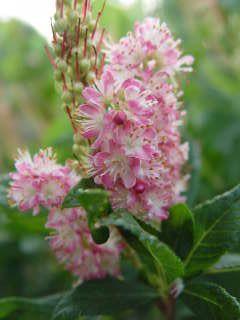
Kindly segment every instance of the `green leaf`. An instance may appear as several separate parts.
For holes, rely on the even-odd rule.
[[[185,261],[186,273],[187,276],[192,276],[202,272],[215,264],[224,253],[240,243],[240,225],[239,204],[238,204],[240,197],[240,184],[238,186],[226,193],[198,206],[194,210],[195,215],[194,234],[194,244],[190,252]]]
[[[162,230],[161,237],[166,243],[170,245],[173,250],[182,258],[185,258],[189,252],[193,244],[193,240],[194,218],[193,214],[190,210],[186,204],[181,203],[177,204],[170,208],[170,214],[169,219],[162,223]]]
[[[108,208],[108,193],[102,189],[86,189],[84,190],[80,185],[76,185],[70,192],[66,197],[63,203],[62,207],[65,208],[83,207],[87,210],[91,212],[95,211],[96,212],[102,212]]]
[[[145,305],[151,304],[158,297],[158,293],[154,289],[136,281],[129,281],[127,282],[111,278],[108,278],[100,280],[96,280],[85,282],[73,290],[62,299],[56,308],[53,319],[60,319],[73,320],[82,315],[90,316],[101,315],[105,315],[121,313],[129,309],[135,309]]]
[[[145,265],[151,273],[154,273],[158,275],[157,279],[161,282],[161,286],[164,291],[169,289],[169,285],[176,279],[182,277],[184,273],[183,266],[182,262],[166,244],[162,243],[159,239],[143,230],[135,218],[130,214],[126,212],[120,211],[110,215],[110,216],[102,220],[103,224],[116,226],[119,228],[126,240],[133,248],[139,256],[142,261],[143,265]]]
[[[215,284],[206,282],[196,282],[188,285],[185,289],[183,298],[185,302],[191,309],[196,315],[198,319],[221,320],[240,320],[240,306],[238,300],[234,297],[229,294],[225,289]]]
[[[232,254],[228,253],[221,257],[221,259],[212,267],[206,272],[209,274],[216,274],[223,273],[236,272],[240,272],[240,254]]]
[[[13,297],[0,299],[0,319],[6,319],[6,317],[11,315],[12,314],[17,312],[18,313],[23,312],[26,314],[37,315],[42,314],[42,313],[50,316],[62,296],[63,295],[55,295],[47,297],[32,299],[16,297]]]
[[[102,215],[109,211],[108,193],[102,189],[88,189],[84,190],[79,186],[83,186],[81,181],[80,184],[73,188],[70,192],[66,197],[62,206],[63,208],[67,208],[82,207],[86,210],[88,217],[88,222],[94,241],[99,244],[105,243],[109,237],[109,232],[108,228],[104,227],[96,228],[95,225],[98,220]]]

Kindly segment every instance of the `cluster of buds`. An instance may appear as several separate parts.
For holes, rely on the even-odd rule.
[[[63,107],[66,112],[71,122],[74,131],[76,131],[75,125],[73,119],[73,113],[82,101],[82,92],[84,87],[88,85],[92,85],[101,74],[105,59],[105,53],[102,52],[103,39],[105,30],[99,30],[99,21],[102,15],[105,5],[105,1],[95,20],[93,17],[91,2],[90,0],[56,0],[56,11],[52,25],[54,58],[49,49],[45,49],[54,68],[55,78],[58,88],[62,95],[62,99]],[[87,173],[83,164],[83,160],[79,151],[81,149],[85,154],[88,150],[87,142],[83,143],[77,135],[74,140],[73,152],[78,161],[73,163],[74,168],[79,170],[83,176]]]

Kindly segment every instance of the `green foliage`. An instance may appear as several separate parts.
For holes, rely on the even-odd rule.
[[[83,207],[86,211],[88,216],[88,224],[91,230],[92,236],[96,243],[100,244],[106,242],[109,237],[109,232],[108,228],[104,227],[96,228],[95,224],[102,214],[106,213],[109,209],[108,197],[108,193],[101,189],[82,189],[83,183],[84,182],[80,182],[77,186],[72,189],[65,199],[62,207],[65,208]]]
[[[234,189],[203,204],[196,207],[194,211],[195,215],[194,236],[194,244],[185,262],[187,275],[192,276],[203,271],[215,263],[228,249],[230,250],[235,244],[239,244],[240,240],[240,225],[238,204],[240,197],[240,185],[234,188]]]
[[[105,314],[115,314],[131,309],[135,309],[145,305],[151,304],[159,296],[155,290],[148,286],[136,281],[129,281],[127,282],[111,278],[107,278],[102,280],[96,280],[85,282],[69,293],[59,302],[54,313],[54,319],[60,319],[75,320],[81,315],[89,315],[91,316]]]
[[[194,225],[195,223],[193,214],[187,206],[187,205],[182,203],[174,206],[170,209],[170,214],[169,219],[162,223],[162,232],[161,237],[165,242],[169,244],[176,253],[183,258],[185,257],[191,248],[193,243],[193,237]]]
[[[240,317],[240,305],[236,298],[232,297],[226,290],[219,286],[215,284],[206,282],[200,282],[189,284],[185,289],[184,294],[184,298],[186,302],[191,308],[197,316],[196,319],[217,320],[238,320]]]
[[[136,251],[140,258],[144,266],[151,274],[155,274],[154,281],[156,281],[155,284],[160,286],[163,294],[168,293],[169,286],[174,280],[183,276],[183,265],[181,261],[167,245],[161,242],[154,236],[150,234],[143,230],[135,218],[130,214],[126,212],[118,212],[111,215],[107,218],[102,221],[104,224],[117,226],[120,230],[128,243]]]
[[[44,315],[46,317],[51,317],[54,308],[58,302],[61,296],[62,295],[53,295],[55,296],[51,296],[43,298],[33,299],[13,297],[9,298],[0,299],[0,319],[7,319],[7,317],[12,316],[14,317],[14,314],[18,314],[19,317],[20,313],[23,317],[24,313],[26,313],[31,316],[38,319],[39,314],[40,315]]]
[[[236,272],[240,271],[240,255],[238,254],[234,254],[228,253],[221,257],[221,258],[215,265],[208,270],[208,273],[212,274],[225,273],[232,272]]]

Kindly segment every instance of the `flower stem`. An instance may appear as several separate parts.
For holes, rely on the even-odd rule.
[[[166,320],[175,320],[175,306],[176,300],[172,297],[170,295],[166,301],[162,301],[162,299],[158,304],[158,306],[163,315],[164,315],[165,319]]]

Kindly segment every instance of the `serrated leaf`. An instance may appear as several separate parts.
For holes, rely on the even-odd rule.
[[[221,257],[221,259],[212,267],[206,272],[209,274],[228,273],[231,272],[240,272],[240,254],[232,254],[228,253]]]
[[[194,210],[195,217],[194,232],[194,244],[185,262],[186,276],[192,276],[202,272],[215,264],[224,253],[240,243],[240,212],[239,208],[240,192],[240,184],[238,186],[226,193],[198,206]]]
[[[214,320],[240,320],[240,305],[237,299],[229,294],[225,289],[215,284],[206,282],[197,282],[188,285],[185,289],[183,298],[187,306],[189,306],[199,319]]]
[[[108,193],[102,189],[88,189],[84,190],[79,186],[83,186],[81,181],[76,187],[74,187],[66,197],[63,203],[62,207],[65,208],[83,207],[86,210],[88,218],[88,224],[92,234],[94,241],[99,244],[105,243],[109,237],[109,232],[108,228],[104,227],[96,228],[95,224],[101,216],[103,214],[109,211]]]
[[[148,286],[136,281],[129,281],[127,282],[111,278],[107,278],[100,280],[94,280],[85,282],[66,295],[59,303],[54,313],[53,319],[56,320],[74,320],[83,315],[87,316],[104,315],[116,314],[131,309],[135,309],[145,305],[151,304],[158,297],[158,293],[155,290]]]
[[[139,256],[145,266],[146,265],[150,272],[158,274],[158,278],[162,283],[162,290],[168,290],[169,286],[174,280],[183,276],[184,272],[183,265],[181,261],[175,254],[166,244],[162,243],[159,239],[143,230],[135,218],[130,214],[126,212],[119,211],[119,212],[112,214],[107,218],[103,219],[103,224],[117,226],[123,234],[126,240],[133,248]]]
[[[162,228],[161,239],[163,239],[181,258],[185,258],[191,248],[193,244],[194,217],[193,214],[186,204],[182,203],[179,203],[170,208],[169,213],[170,211],[169,219],[162,222]]]
[[[23,312],[26,314],[32,315],[37,314],[37,315],[42,314],[51,315],[58,302],[62,296],[63,295],[55,295],[47,297],[32,299],[27,298],[23,298],[13,297],[0,299],[0,319],[6,319],[6,317],[16,312]]]

